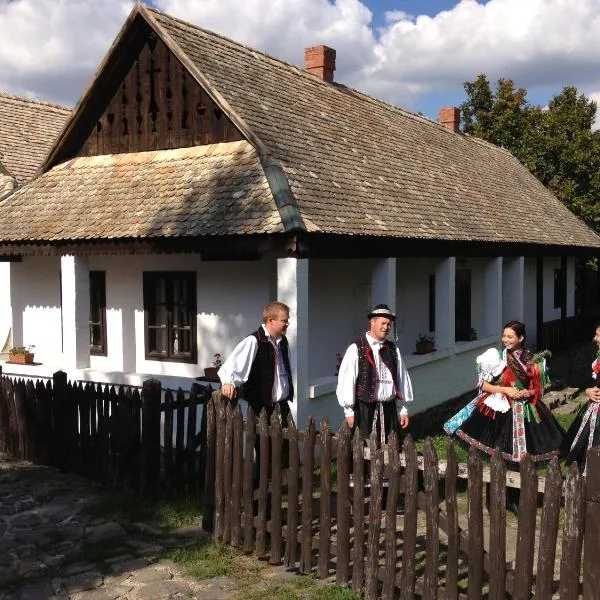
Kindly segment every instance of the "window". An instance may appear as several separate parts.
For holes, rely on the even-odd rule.
[[[471,327],[471,269],[456,269],[455,286],[455,341],[464,341],[474,339],[474,333]]]
[[[194,272],[145,272],[143,283],[144,290],[145,342],[146,358],[160,360],[172,360],[186,362],[196,362],[196,277]]]
[[[90,313],[89,325],[90,333],[90,355],[97,355],[106,356],[107,352],[106,315],[106,292],[105,271],[90,271],[89,275]]]

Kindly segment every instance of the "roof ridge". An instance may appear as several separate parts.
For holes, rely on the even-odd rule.
[[[7,92],[0,91],[0,98],[6,98],[6,99],[32,103],[59,109],[71,112],[72,108],[65,105],[61,105],[50,101],[33,98],[11,94]]]

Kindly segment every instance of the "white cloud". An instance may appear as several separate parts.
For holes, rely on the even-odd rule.
[[[453,8],[431,17],[392,10],[384,14],[384,25],[376,30],[365,0],[187,0],[155,0],[156,6],[168,13],[265,51],[296,64],[303,64],[303,47],[324,43],[337,49],[337,80],[396,103],[416,106],[420,94],[452,92],[462,89],[462,83],[483,72],[492,80],[506,76],[531,92],[535,87],[559,91],[565,85],[575,85],[583,91],[600,89],[600,53],[595,51],[600,34],[600,0],[490,0],[484,4],[471,0],[461,0]],[[0,0],[0,90],[31,94],[62,102],[75,102],[122,24],[132,5],[130,0]]]
[[[99,2],[82,2],[78,0],[0,0],[0,90],[72,104],[77,100],[131,9],[133,2],[126,0],[103,0]]]

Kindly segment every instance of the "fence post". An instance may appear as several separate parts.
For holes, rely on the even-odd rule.
[[[587,471],[585,491],[585,513],[583,577],[583,592],[585,598],[596,598],[600,585],[600,566],[597,561],[600,554],[600,448],[596,446],[587,453]]]
[[[53,400],[52,404],[53,426],[53,430],[50,435],[50,439],[54,440],[54,450],[52,460],[53,465],[64,471],[68,470],[70,458],[70,438],[68,430],[70,422],[68,418],[68,401],[67,374],[63,371],[58,371],[53,374]]]
[[[160,478],[160,416],[161,394],[161,381],[154,379],[150,379],[143,382],[142,391],[142,437],[142,490],[145,496],[157,497]]]

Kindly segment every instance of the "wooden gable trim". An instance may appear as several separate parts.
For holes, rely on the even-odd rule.
[[[187,56],[169,34],[163,29],[150,12],[141,3],[136,3],[114,41],[101,62],[94,75],[74,109],[70,118],[38,171],[38,175],[47,171],[57,164],[76,156],[84,146],[97,126],[99,116],[104,114],[107,105],[99,106],[98,97],[113,99],[129,69],[133,60],[131,56],[137,56],[146,42],[148,34],[153,31],[188,72],[193,80],[204,89],[210,98],[239,131],[256,149],[260,156],[266,155],[266,148],[261,141]],[[84,152],[90,154],[90,148]]]
[[[131,63],[117,90],[111,98],[82,147],[76,152],[80,156],[89,156],[174,149],[244,140],[243,135],[221,109],[198,83],[154,31],[149,30],[147,37],[137,56],[131,56]]]
[[[198,84],[202,86],[211,97],[216,104],[220,107],[247,139],[256,149],[260,156],[268,155],[267,148],[248,125],[235,111],[227,101],[190,59],[168,32],[164,30],[148,9],[140,4],[140,11],[151,25],[167,46],[186,68],[196,80]]]

